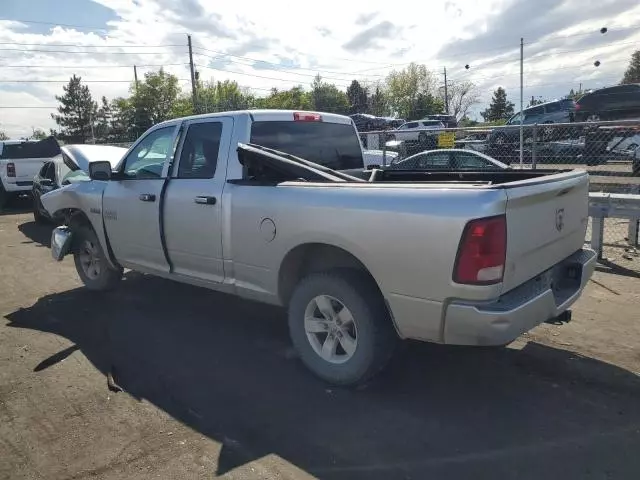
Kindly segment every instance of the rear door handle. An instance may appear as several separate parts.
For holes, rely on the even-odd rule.
[[[140,194],[139,196],[139,200],[146,202],[155,202],[156,198],[156,196],[155,194],[151,194],[145,193],[147,194]]]
[[[194,200],[197,204],[211,205],[215,205],[216,203],[216,198],[212,196],[196,196]]]

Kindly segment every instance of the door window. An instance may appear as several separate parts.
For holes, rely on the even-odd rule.
[[[163,167],[168,155],[173,155],[173,142],[175,126],[169,126],[155,130],[142,139],[128,155],[125,160],[124,165],[124,175],[126,179],[158,179],[162,178]]]
[[[479,156],[467,153],[456,153],[455,158],[454,167],[460,169],[493,169],[497,167],[491,162]]]
[[[222,132],[222,122],[206,122],[193,124],[189,126],[182,148],[178,169],[178,178],[205,179],[213,178],[216,169]]]
[[[444,151],[442,152],[432,152],[428,154],[422,155],[418,161],[417,168],[422,169],[449,169],[449,152]]]
[[[407,129],[411,129],[418,128],[419,124],[418,122],[410,122],[412,123],[407,123],[405,127]]]

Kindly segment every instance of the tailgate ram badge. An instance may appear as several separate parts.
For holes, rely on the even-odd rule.
[[[562,231],[562,230],[564,226],[564,208],[561,208],[556,210],[555,223],[556,229],[558,232]]]

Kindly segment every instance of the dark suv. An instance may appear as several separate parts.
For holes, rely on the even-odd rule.
[[[599,89],[583,95],[576,103],[574,118],[576,122],[591,121],[622,120],[624,119],[640,118],[640,84],[627,84]]]
[[[431,115],[426,115],[425,119],[441,121],[444,124],[446,128],[458,128],[458,123],[456,118],[454,115],[440,114],[435,114]]]

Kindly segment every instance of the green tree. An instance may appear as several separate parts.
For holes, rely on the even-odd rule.
[[[37,140],[41,140],[47,138],[49,135],[43,130],[39,128],[33,128],[32,126],[32,134],[29,139]]]
[[[527,108],[547,102],[545,101],[547,100],[537,99],[536,99],[533,95],[528,105],[524,108]]]
[[[632,54],[630,62],[628,67],[624,74],[623,78],[621,82],[623,84],[636,83],[640,83],[640,50],[637,50]]]
[[[386,77],[386,92],[388,103],[393,113],[407,120],[421,118],[428,114],[439,113],[443,110],[443,102],[436,97],[436,82],[433,73],[428,70],[425,65],[411,63],[405,69],[398,71],[393,71]]]
[[[347,89],[346,93],[349,104],[349,114],[362,113],[368,113],[368,90],[360,84],[357,80],[353,80]]]
[[[381,85],[376,85],[374,93],[370,95],[367,102],[368,104],[368,113],[378,116],[386,116],[390,113],[387,98],[384,89]]]
[[[273,87],[269,96],[262,98],[256,99],[256,105],[258,108],[279,109],[308,110],[313,109],[310,93],[305,91],[301,86],[297,86],[288,90],[280,91]]]
[[[110,135],[110,140],[116,142],[125,142],[134,140],[143,132],[138,130],[135,121],[135,110],[130,99],[119,97],[112,100],[109,105],[110,113],[109,125]]]
[[[145,77],[143,81],[139,81],[137,87],[133,84],[130,89],[133,93],[129,100],[134,111],[134,121],[136,129],[139,133],[154,125],[170,118],[173,107],[179,96],[180,90],[178,83],[178,78],[174,75],[166,73],[162,68],[156,72],[151,72],[145,73]]]
[[[8,140],[9,138],[7,134],[3,131],[0,131],[0,140]]]
[[[492,100],[488,108],[480,113],[486,122],[492,122],[507,119],[514,114],[514,104],[507,100],[506,92],[503,87],[498,87],[493,94]]]
[[[349,113],[349,103],[346,94],[338,89],[335,85],[323,82],[321,77],[318,73],[311,85],[311,98],[312,108],[317,111],[328,112],[332,113],[345,114]]]
[[[239,86],[237,82],[228,80],[222,81],[214,81],[212,80],[203,84],[199,84],[197,90],[197,95],[198,113],[202,113],[222,111],[227,111],[247,109],[253,106],[255,102],[254,96],[250,92],[250,91]]]
[[[112,106],[104,95],[101,99],[101,103],[96,115],[96,124],[94,130],[96,138],[100,141],[109,141],[111,134]]]
[[[97,104],[93,101],[89,87],[81,84],[81,78],[74,75],[70,79],[67,85],[63,87],[64,95],[54,97],[60,102],[60,106],[57,108],[58,114],[52,114],[52,117],[61,128],[60,134],[71,142],[75,141],[83,143],[92,136],[92,128],[95,120],[97,109]]]

